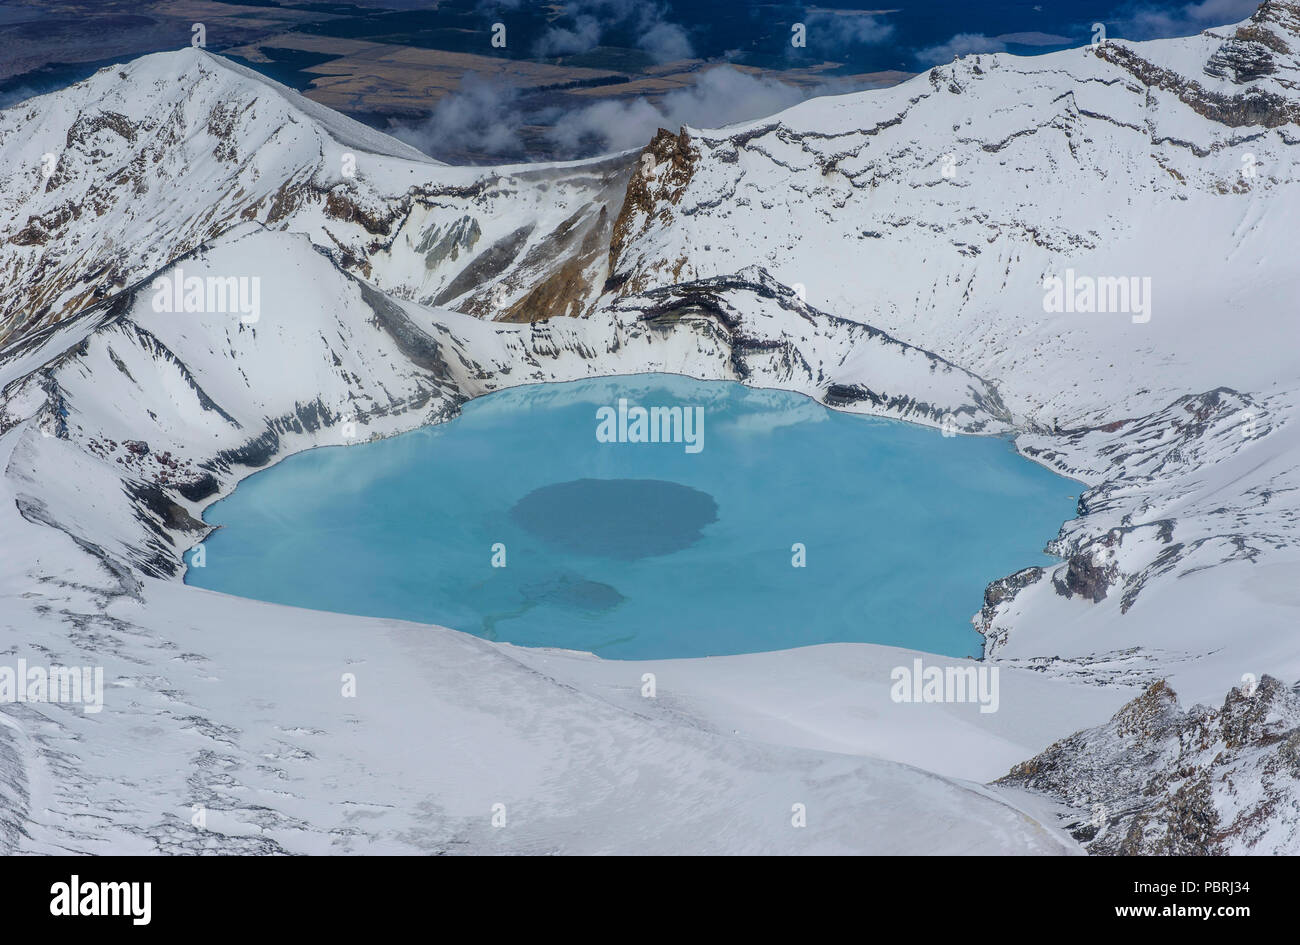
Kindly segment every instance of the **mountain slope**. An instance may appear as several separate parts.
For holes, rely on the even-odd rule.
[[[858,387],[885,372],[913,374],[926,400],[843,406],[899,416],[942,409],[969,423],[997,426],[996,398],[978,379],[888,338],[811,310],[752,272],[750,279],[675,289],[677,328],[664,329],[665,300],[657,294],[601,320],[556,319],[543,325],[498,324],[392,299],[342,271],[303,236],[246,227],[176,265],[195,277],[238,270],[263,279],[262,314],[251,326],[228,313],[158,313],[147,285],[128,291],[0,351],[0,613],[14,632],[10,658],[105,667],[108,685],[102,714],[58,704],[6,706],[0,769],[11,851],[261,852],[945,852],[1068,853],[1073,844],[993,791],[889,761],[792,744],[751,744],[683,722],[671,711],[660,718],[533,669],[512,650],[451,631],[278,607],[189,588],[176,581],[183,551],[204,536],[200,508],[253,471],[298,450],[390,434],[450,417],[466,398],[508,384],[619,372],[689,370],[698,376],[735,379],[787,365],[786,383]],[[85,828],[79,809],[90,792],[114,810],[111,824]],[[815,813],[807,831],[791,824],[795,802]],[[360,681],[355,701],[340,695],[345,671]],[[497,803],[505,805],[507,828],[492,826]],[[797,312],[799,334],[788,334],[788,311]],[[411,727],[412,714],[439,724]]]
[[[1295,679],[1300,663],[1282,642],[1295,618],[1291,596],[1271,587],[1300,577],[1296,523],[1297,448],[1293,433],[1300,374],[1293,313],[1300,271],[1282,247],[1300,207],[1296,172],[1298,7],[1270,1],[1247,22],[1188,38],[1139,44],[1116,42],[1037,57],[968,56],[887,91],[812,100],[770,118],[718,131],[687,129],[655,138],[647,172],[634,177],[612,243],[610,293],[635,292],[660,283],[714,277],[744,265],[759,265],[820,308],[876,327],[967,368],[993,385],[1015,420],[1021,451],[1087,484],[1078,512],[1051,547],[1068,563],[1021,573],[992,587],[976,623],[1002,657],[1035,660],[1050,654],[1080,667],[1137,646],[1147,673],[1194,673],[1178,685],[1209,699],[1241,673],[1209,668],[1218,652]],[[1046,279],[1137,280],[1129,311],[1050,311]]]
[[[1117,855],[1218,855],[1293,850],[1300,832],[1300,807],[1295,786],[1300,777],[1300,694],[1267,675],[1230,691],[1218,710],[1200,705],[1183,712],[1173,691],[1161,681],[1122,708],[1107,724],[1075,734],[1015,768],[998,783],[1017,784],[1062,798],[1082,817],[1072,823],[1074,836],[1086,842],[1090,852]]]
[[[0,744],[0,841],[15,849],[536,851],[1069,851],[1074,847],[1005,785],[982,788],[988,757],[1034,756],[1050,738],[1091,728],[1158,679],[1195,702],[1218,698],[1245,673],[1300,679],[1296,618],[1300,364],[1291,309],[1300,274],[1286,250],[1297,204],[1295,60],[1300,24],[1294,3],[1265,3],[1250,21],[1183,40],[1099,46],[1033,58],[970,56],[889,90],[811,101],[770,119],[728,129],[661,132],[643,153],[561,165],[476,169],[442,167],[199,50],[150,56],[0,113],[0,269],[10,290],[0,305],[0,609],[11,656],[107,667],[115,710],[92,717],[59,705],[4,706]],[[507,385],[652,370],[799,390],[835,408],[1015,438],[1021,452],[1083,482],[1078,512],[1050,545],[1063,561],[995,581],[976,616],[990,662],[1025,686],[996,722],[938,714],[925,728],[926,744],[975,746],[944,760],[911,745],[915,722],[889,713],[877,739],[842,730],[846,719],[876,717],[881,679],[820,707],[827,666],[809,652],[711,661],[699,672],[661,664],[691,682],[649,713],[632,698],[640,672],[497,646],[447,631],[289,610],[198,591],[178,583],[183,552],[203,537],[202,508],[255,470],[297,451],[448,420],[464,400]],[[1049,312],[1044,278],[1149,278],[1150,293],[1135,311]],[[154,283],[155,279],[258,280],[259,312],[165,310]],[[753,742],[722,723],[760,713],[736,693],[768,691],[783,667],[805,667],[780,721],[764,720]],[[1269,780],[1279,801],[1251,836],[1254,852],[1295,850],[1291,781]],[[109,828],[82,810],[90,785],[114,784]],[[843,657],[882,677],[898,654],[862,645]],[[520,833],[490,831],[494,799],[529,812]],[[1130,765],[1166,799],[1180,786],[1145,755]],[[807,835],[791,831],[790,806],[806,795],[824,816]],[[1286,740],[1262,740],[1243,771],[1276,770]],[[359,665],[370,701],[337,703],[340,675]],[[489,746],[491,764],[466,762],[464,744]],[[194,804],[218,814],[208,829],[187,821]],[[443,722],[412,736],[411,713]]]
[[[8,162],[0,183],[0,241],[6,246],[1,271],[11,290],[0,303],[0,342],[76,314],[246,221],[306,234],[342,265],[402,297],[447,301],[472,293],[481,313],[503,314],[524,293],[523,279],[554,277],[560,284],[591,267],[590,283],[603,282],[604,253],[589,253],[581,264],[571,254],[608,229],[606,202],[620,196],[627,159],[512,169],[449,168],[380,133],[332,112],[242,67],[195,48],[108,68],[64,91],[38,97],[0,113],[0,148]],[[557,315],[573,300],[567,295],[550,301]],[[505,279],[507,267],[522,272],[514,281]]]

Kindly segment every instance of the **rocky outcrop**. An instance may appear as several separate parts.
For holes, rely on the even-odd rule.
[[[1115,576],[1114,566],[1108,566],[1105,558],[1090,552],[1071,554],[1063,569],[1058,569],[1052,579],[1058,593],[1068,598],[1076,595],[1095,603],[1105,600]]]
[[[1240,687],[1230,690],[1219,708],[1180,709],[1176,693],[1162,680],[1120,709],[1108,723],[1070,736],[1013,769],[996,783],[1025,787],[1065,803],[1073,813],[1062,816],[1065,827],[1092,853],[1112,855],[1224,855],[1293,848],[1300,835],[1300,691],[1266,675],[1259,679],[1247,674]]]
[[[1232,128],[1255,126],[1274,128],[1300,122],[1300,105],[1278,93],[1254,88],[1232,95],[1211,91],[1195,80],[1151,62],[1127,46],[1107,42],[1096,47],[1096,55],[1121,68],[1146,86],[1170,93],[1201,116]],[[1259,69],[1265,61],[1272,72],[1271,57],[1265,51],[1252,48],[1251,56],[1230,50],[1208,64],[1206,69],[1236,70]]]
[[[426,268],[435,270],[445,262],[457,262],[462,253],[468,253],[472,251],[482,236],[482,231],[477,220],[470,215],[462,215],[458,220],[445,225],[435,225],[429,228],[421,238],[415,251],[424,255]]]
[[[645,273],[640,271],[632,278],[622,259],[627,244],[656,224],[667,224],[691,181],[700,153],[683,127],[676,135],[662,128],[641,153],[638,165],[630,176],[622,208],[614,222],[608,250],[608,280],[604,289],[620,294],[642,291],[651,284]],[[663,260],[652,269],[668,274],[674,282],[681,272],[681,260]]]
[[[983,606],[972,620],[976,629],[985,639],[985,651],[990,654],[1005,641],[1012,628],[1004,622],[995,628],[994,622],[1003,612],[1004,606],[1012,601],[1020,591],[1043,578],[1044,568],[1035,566],[1026,568],[992,582],[985,589]]]
[[[1011,631],[1009,602],[1021,591],[1048,576],[1057,595],[1097,605],[1118,589],[1121,616],[1132,610],[1150,580],[1228,561],[1256,559],[1263,541],[1253,520],[1281,497],[1267,489],[1257,490],[1260,509],[1249,515],[1207,497],[1203,509],[1189,505],[1178,519],[1151,513],[1162,506],[1159,495],[1196,493],[1202,470],[1227,459],[1276,429],[1268,404],[1224,387],[1187,396],[1148,416],[1111,421],[1101,426],[1025,433],[1017,441],[1022,452],[1070,477],[1098,481],[1078,498],[1078,518],[1066,523],[1047,549],[1064,559],[1063,564],[1036,573],[1020,571],[1010,593],[999,581],[989,586],[994,594],[972,621],[986,639],[986,656],[1005,644]],[[1270,517],[1271,542],[1288,533],[1286,540],[1300,542],[1300,535]]]
[[[1300,106],[1282,91],[1295,88],[1294,74],[1300,63],[1291,50],[1300,20],[1295,3],[1270,0],[1261,5],[1248,23],[1242,25],[1211,54],[1203,69],[1205,75],[1215,79],[1225,79],[1236,85],[1251,86],[1263,79],[1276,78],[1281,89],[1254,86],[1232,95],[1209,90],[1195,80],[1154,64],[1126,44],[1104,43],[1093,48],[1098,56],[1117,65],[1150,87],[1172,93],[1202,116],[1234,128],[1254,125],[1270,128],[1300,122]]]
[[[1213,55],[1207,63],[1204,72],[1212,77],[1228,79],[1236,84],[1243,84],[1274,74],[1277,70],[1272,51],[1262,43],[1241,40],[1235,38],[1226,41]]]

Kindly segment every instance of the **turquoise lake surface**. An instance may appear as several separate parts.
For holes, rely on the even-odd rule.
[[[1055,561],[1041,550],[1073,512],[1079,485],[1019,456],[1005,438],[942,435],[937,429],[834,412],[801,395],[664,374],[519,387],[473,400],[454,421],[376,442],[312,449],[248,478],[204,515],[220,528],[205,541],[205,566],[188,568],[186,583],[264,601],[351,614],[392,617],[452,627],[493,640],[590,651],[607,658],[672,658],[768,651],[829,642],[875,642],[954,656],[979,655],[982,640],[970,624],[987,583],[1021,568]],[[702,429],[665,425],[662,442],[602,442],[639,437],[634,407],[683,408],[681,417],[702,417]]]

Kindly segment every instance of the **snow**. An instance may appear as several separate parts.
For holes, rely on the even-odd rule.
[[[1207,95],[1238,96],[1241,86],[1202,71],[1229,32],[1033,57],[970,56],[891,89],[813,100],[765,120],[717,131],[687,129],[688,167],[658,163],[639,185],[637,154],[538,167],[446,168],[218,57],[192,50],[145,57],[0,113],[0,270],[9,288],[0,317],[0,659],[106,667],[106,712],[38,703],[0,705],[0,849],[28,852],[380,852],[1077,853],[1053,801],[995,778],[1076,731],[1097,729],[1154,680],[1168,679],[1185,705],[1218,700],[1246,674],[1300,679],[1300,655],[1289,642],[1300,602],[1295,423],[1300,376],[1292,310],[1300,276],[1286,250],[1300,199],[1289,124],[1233,127],[1205,116]],[[924,654],[866,644],[702,660],[631,663],[495,644],[440,628],[276,607],[182,585],[182,553],[204,534],[184,524],[253,471],[302,449],[346,443],[343,419],[355,416],[361,440],[451,419],[465,399],[507,386],[649,370],[794,390],[838,408],[984,434],[1013,432],[1022,453],[1082,482],[1080,509],[1051,546],[1064,559],[975,615],[1003,684],[999,708],[893,702],[889,673]],[[1065,272],[1151,278],[1153,315],[1045,313],[1043,278]],[[259,279],[262,317],[154,311],[151,281],[180,265],[187,275]],[[494,321],[543,284],[572,286],[560,316],[530,325]],[[1295,852],[1294,806],[1279,804],[1250,852]],[[1193,90],[1148,86],[1117,58],[1124,53],[1193,81]],[[627,210],[622,246],[607,251],[631,180],[649,199]],[[1295,104],[1281,79],[1251,84]],[[1251,810],[1252,800],[1218,794],[1222,809]],[[44,153],[58,154],[56,173],[41,175]]]

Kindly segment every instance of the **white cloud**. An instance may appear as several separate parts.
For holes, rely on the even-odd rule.
[[[693,54],[693,48],[688,36],[683,28],[675,24],[664,22],[659,22],[643,33],[638,42],[639,48],[650,54],[656,63],[666,63],[691,58]]]
[[[504,158],[517,158],[523,156],[523,146],[518,134],[522,119],[518,104],[518,92],[515,88],[486,80],[470,72],[462,81],[457,91],[447,94],[437,102],[428,119],[415,125],[396,125],[389,130],[396,137],[434,156],[451,156],[465,152]]]
[[[874,15],[855,13],[838,13],[831,11],[812,11],[807,14],[804,21],[807,28],[807,50],[824,55],[832,55],[845,51],[854,46],[877,45],[889,40],[894,35],[894,26]]]
[[[533,54],[540,58],[577,54],[589,51],[599,45],[602,30],[600,24],[594,17],[582,15],[575,18],[572,28],[556,26],[543,35],[534,45]]]
[[[968,54],[1001,52],[1006,50],[1006,44],[997,38],[975,33],[959,33],[943,43],[921,49],[915,53],[916,62],[923,68],[950,62],[954,57]]]
[[[563,116],[550,131],[551,140],[564,152],[575,156],[638,147],[648,142],[659,127],[675,131],[682,125],[711,128],[762,117],[782,110],[812,95],[831,91],[830,85],[813,90],[801,89],[769,78],[759,77],[725,66],[718,66],[704,72],[695,84],[672,92],[653,102],[644,98],[602,101]]]
[[[617,28],[634,33],[638,37],[637,45],[658,63],[690,58],[693,52],[688,33],[683,27],[667,20],[668,10],[666,4],[639,0],[571,0],[563,4],[564,17],[549,29],[534,45],[534,55],[545,57],[576,54],[589,51],[599,46],[607,30]]]
[[[469,74],[458,90],[443,97],[425,122],[391,128],[396,137],[435,157],[456,162],[470,160],[483,163],[537,159],[540,155],[527,153],[523,132],[537,135],[537,126],[544,126],[549,159],[578,158],[639,147],[648,143],[660,127],[675,131],[682,125],[713,128],[771,115],[812,96],[848,92],[864,86],[833,80],[811,88],[790,85],[772,78],[758,76],[727,66],[716,66],[700,73],[694,84],[652,99],[644,97],[603,99],[567,112],[558,107],[532,108],[518,89]]]
[[[1206,28],[1236,23],[1251,16],[1259,6],[1258,0],[1200,0],[1175,9],[1144,4],[1135,4],[1119,15],[1117,23],[1120,36],[1137,40],[1196,34]]]

